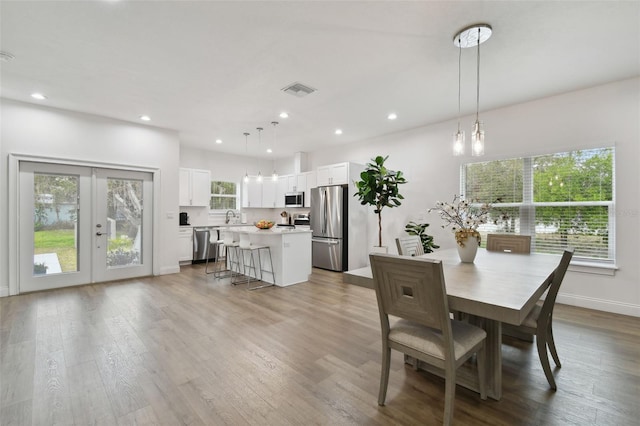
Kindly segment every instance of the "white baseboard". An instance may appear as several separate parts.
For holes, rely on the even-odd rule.
[[[8,297],[9,295],[9,287],[0,287],[0,297]]]
[[[165,267],[160,268],[159,275],[165,275],[169,274],[180,273],[180,266],[178,265],[175,266]]]
[[[640,305],[593,298],[582,296],[557,294],[557,303],[587,308],[597,310],[619,314],[640,317]]]

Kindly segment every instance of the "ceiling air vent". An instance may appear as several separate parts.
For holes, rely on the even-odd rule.
[[[316,89],[310,87],[298,82],[297,82],[280,89],[285,92],[298,97],[303,97],[316,91]]]

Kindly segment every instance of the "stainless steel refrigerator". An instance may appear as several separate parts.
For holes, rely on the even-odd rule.
[[[347,221],[348,213],[347,190],[347,186],[328,186],[315,188],[310,190],[311,201],[310,224],[312,232],[312,266],[320,268],[337,271],[344,271],[348,269],[347,260]]]

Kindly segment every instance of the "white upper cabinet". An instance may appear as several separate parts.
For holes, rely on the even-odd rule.
[[[278,208],[285,208],[285,193],[290,192],[288,188],[289,182],[289,177],[291,177],[287,175],[283,175],[278,177],[276,188],[276,202],[275,206]]]
[[[250,177],[248,182],[243,182],[242,201],[242,207],[247,208],[257,208],[262,207],[262,191],[263,187],[262,183],[257,181],[256,177]]]
[[[276,204],[277,200],[277,193],[278,181],[274,181],[270,178],[266,178],[262,183],[262,208],[274,208],[278,206]]]
[[[306,180],[306,186],[304,192],[305,192],[304,201],[304,206],[306,207],[310,207],[310,199],[311,201],[310,190],[313,188],[317,187],[316,178],[316,172],[307,172],[305,173],[304,173]]]
[[[322,166],[317,168],[317,186],[342,185],[349,183],[349,163],[339,163],[337,164]]]
[[[211,194],[211,184],[210,173],[208,170],[204,170],[181,168],[179,171],[179,206],[197,206],[208,207],[210,202]]]

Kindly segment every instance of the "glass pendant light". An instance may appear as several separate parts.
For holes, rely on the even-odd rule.
[[[257,180],[258,182],[262,182],[263,179],[261,173],[259,163],[260,163],[260,159],[258,157],[258,171]],[[263,129],[262,127],[258,127],[257,130],[258,130],[259,142],[258,153],[260,150],[262,145],[261,144],[261,133]]]
[[[461,59],[462,47],[460,44],[460,33],[458,36],[459,53],[458,64],[458,101],[457,132],[453,136],[453,156],[459,156],[464,155],[465,147],[465,132],[460,130],[460,121],[461,99]]]
[[[479,98],[480,76],[480,55],[481,33],[481,28],[478,26],[477,49],[477,93],[476,116],[476,120],[474,124],[471,146],[472,144],[472,156],[480,156],[484,155],[484,141],[485,135],[483,127],[483,123],[479,121]]]
[[[244,133],[245,139],[245,152],[248,156],[248,137],[250,134],[246,132]],[[245,166],[245,173],[244,182],[247,183],[249,182],[249,178],[247,169]]]
[[[471,138],[471,148],[473,156],[480,156],[484,155],[484,141],[485,137],[483,123],[479,119],[479,98],[480,76],[480,44],[484,42],[490,38],[492,33],[492,26],[483,23],[472,25],[461,30],[454,38],[454,44],[461,48],[477,47],[477,66],[476,117]],[[458,123],[458,131],[454,136],[454,155],[462,155],[464,152],[464,132],[461,132]],[[460,114],[460,55],[459,58],[459,96],[458,117]]]
[[[279,123],[275,121],[271,122],[273,126],[274,131],[273,132],[274,136],[273,149],[274,153],[276,150],[276,127]],[[275,165],[276,160],[274,155],[273,164],[273,169],[272,178],[273,182],[278,180],[278,176]]]

